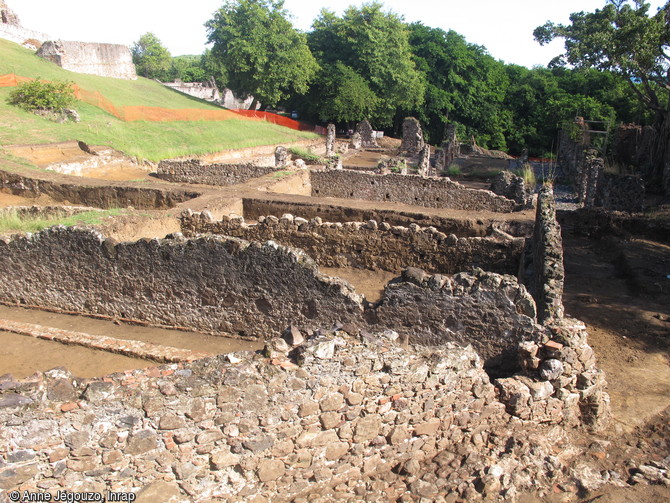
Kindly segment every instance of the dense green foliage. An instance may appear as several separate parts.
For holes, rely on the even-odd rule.
[[[72,106],[75,100],[74,93],[71,82],[47,82],[38,79],[22,83],[10,92],[8,100],[10,104],[16,105],[28,111],[39,111],[62,112],[63,110]]]
[[[649,12],[649,5],[641,0],[609,0],[602,9],[597,9],[592,13],[579,12],[571,15],[569,25],[559,25],[549,22],[533,31],[536,38],[542,44],[561,37],[565,42],[565,54],[552,62],[553,66],[570,65],[578,69],[594,68],[604,72],[610,72],[624,79],[630,90],[646,109],[654,114],[654,126],[658,134],[653,156],[647,169],[650,179],[663,180],[666,189],[670,189],[670,173],[666,168],[670,159],[670,76],[668,69],[670,62],[670,2],[655,14]]]
[[[374,1],[359,8],[349,7],[340,18],[330,11],[324,9],[313,24],[313,30],[308,35],[309,46],[322,68],[321,79],[315,80],[310,106],[313,113],[318,110],[321,119],[327,114],[331,120],[346,122],[369,118],[377,127],[391,125],[398,110],[413,110],[423,103],[425,84],[413,61],[408,28],[401,18],[392,13],[383,12],[383,5]]]
[[[283,6],[283,0],[228,0],[206,24],[208,31],[208,42],[213,43],[212,57],[222,65],[220,79],[239,97],[252,96],[266,106],[272,106],[294,94],[304,94],[319,68],[307,45],[306,36],[294,29]]]
[[[164,47],[159,39],[152,33],[146,33],[131,47],[131,51],[133,62],[136,66],[136,70],[138,74],[146,78],[157,79],[164,81],[169,79],[169,71],[172,65],[172,59],[168,50]]]

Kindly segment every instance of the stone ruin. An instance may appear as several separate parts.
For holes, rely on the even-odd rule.
[[[445,137],[439,149],[437,149],[435,157],[435,170],[438,176],[451,165],[454,160],[460,153],[460,145],[457,139],[455,126],[452,124],[446,125],[445,133]]]
[[[354,135],[358,134],[360,138],[360,147],[353,147],[356,148],[377,148],[380,146],[377,144],[375,132],[372,128],[369,121],[366,119],[357,124],[356,129]],[[352,138],[352,145],[353,143],[353,136]]]
[[[489,189],[496,194],[501,195],[516,202],[525,207],[532,207],[532,192],[526,186],[524,180],[521,176],[515,174],[510,171],[501,171],[493,180]]]
[[[4,0],[0,0],[0,38],[15,42],[36,50],[42,42],[50,38],[49,35],[24,28],[21,23],[17,15],[12,11]]]
[[[329,123],[327,127],[326,138],[326,157],[330,158],[335,155],[335,149],[336,129],[334,124]]]
[[[558,163],[560,177],[572,184],[578,196],[581,205],[585,207],[601,207],[615,211],[639,212],[644,210],[645,183],[639,176],[631,175],[622,175],[606,171],[604,159],[596,149],[590,148],[590,138],[587,125],[582,118],[578,117],[570,127],[562,130],[559,138]],[[618,133],[617,138],[622,144],[620,148],[615,145],[615,151],[625,159],[631,160],[629,132],[635,130],[627,127],[624,132]]]
[[[63,68],[74,72],[128,80],[136,80],[137,76],[129,48],[125,45],[115,44],[80,42],[58,40],[44,42],[38,51],[37,55]]]
[[[402,142],[400,147],[400,151],[412,155],[418,154],[424,146],[424,141],[422,129],[419,121],[413,117],[408,117],[404,119],[402,128],[403,132]]]
[[[430,160],[431,152],[429,144],[425,144],[419,153],[418,166],[418,175],[423,176],[430,176]]]
[[[282,146],[277,146],[275,150],[275,168],[283,168],[287,166],[290,154],[287,148]]]
[[[330,224],[285,216],[249,225],[239,218],[215,222],[208,214],[183,214],[183,230],[196,234],[122,244],[89,230],[56,228],[0,241],[1,299],[76,311],[87,311],[182,326],[196,326],[205,331],[238,330],[267,340],[263,353],[241,352],[115,374],[104,378],[80,379],[59,368],[18,381],[0,378],[0,407],[6,419],[0,437],[7,454],[0,468],[0,489],[130,491],[147,501],[159,495],[197,501],[234,501],[277,497],[300,500],[321,497],[331,501],[353,494],[372,502],[410,495],[432,501],[447,491],[466,500],[504,498],[534,487],[536,479],[547,485],[563,482],[563,466],[553,450],[566,434],[550,425],[598,430],[606,426],[609,413],[605,383],[581,322],[563,317],[561,306],[560,230],[555,221],[550,190],[540,193],[530,264],[518,269],[532,272],[526,283],[545,293],[534,299],[514,276],[474,270],[450,275],[410,267],[386,287],[381,302],[368,306],[345,281],[321,275],[308,254],[270,240],[263,243],[209,234],[197,236],[207,226],[221,225],[226,234],[244,232],[278,240],[351,232],[372,239],[381,232],[441,243],[446,254],[462,242],[425,227],[393,228],[377,222]]]

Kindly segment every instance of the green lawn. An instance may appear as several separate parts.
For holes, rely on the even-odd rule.
[[[7,98],[12,88],[0,88],[0,145],[23,144],[38,144],[72,140],[81,140],[94,145],[108,145],[131,156],[155,161],[169,157],[204,154],[223,150],[292,142],[307,138],[318,138],[314,133],[300,132],[265,122],[245,120],[150,122],[124,122],[96,107],[77,101],[76,108],[82,119],[80,123],[57,124],[8,104]],[[98,91],[117,106],[156,106],[175,109],[188,108],[221,109],[202,100],[187,96],[167,88],[156,82],[142,78],[135,81],[121,80],[74,73],[63,69],[38,57],[31,51],[11,42],[0,39],[0,75],[11,73],[27,77],[71,81],[90,91]]]

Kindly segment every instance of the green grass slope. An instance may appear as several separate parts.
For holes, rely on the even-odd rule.
[[[93,145],[108,145],[132,156],[155,161],[170,157],[203,154],[225,150],[296,141],[308,138],[317,138],[315,134],[296,131],[269,123],[244,119],[220,121],[124,122],[101,109],[78,101],[75,106],[81,117],[81,123],[57,124],[8,104],[7,99],[13,87],[0,88],[0,145],[23,144],[39,144],[80,139]],[[135,81],[107,78],[70,72],[40,58],[20,45],[0,39],[0,75],[13,73],[20,76],[73,82],[89,91],[98,91],[116,106],[150,106],[174,109],[192,108],[221,109],[207,102],[181,94],[151,80],[139,78]]]

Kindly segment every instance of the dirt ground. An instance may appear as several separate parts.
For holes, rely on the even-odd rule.
[[[649,240],[591,239],[578,229],[563,227],[566,279],[564,301],[567,314],[585,322],[589,333],[589,341],[596,353],[600,366],[607,374],[613,417],[610,429],[599,436],[583,436],[577,440],[583,443],[590,460],[596,462],[602,470],[614,469],[621,472],[645,460],[661,460],[670,454],[670,278],[670,246]],[[638,485],[624,488],[608,485],[588,493],[573,487],[555,488],[541,496],[534,494],[523,495],[518,502],[540,501],[625,502],[657,503],[670,500],[670,487]],[[200,208],[212,209],[215,217],[224,212],[234,211],[241,214],[241,194],[283,192],[304,198],[309,192],[299,177],[282,180],[266,180],[231,189],[217,189],[199,200]],[[117,239],[136,239],[143,236],[161,236],[179,229],[173,212],[147,212],[124,218],[114,224],[113,233]],[[325,269],[325,273],[346,278],[372,301],[376,301],[384,285],[396,274],[360,271]],[[0,192],[0,206],[54,204],[46,195],[34,200]],[[345,164],[373,165],[376,153],[347,155]],[[59,145],[50,153],[42,150],[43,161],[67,158],[63,153],[69,149]],[[468,164],[467,160],[461,163],[464,168],[481,171],[482,160]],[[470,183],[479,188],[486,188],[487,180],[478,179]],[[351,201],[352,206],[373,206],[377,203]],[[125,168],[119,167],[115,174],[106,176],[122,176]],[[496,168],[508,161],[493,160]],[[467,218],[477,218],[483,215],[469,213]],[[35,149],[27,149],[24,154],[34,155]],[[387,139],[386,143],[396,148],[398,144]],[[313,198],[315,203],[330,201]],[[101,178],[110,180],[124,178]],[[422,209],[429,213],[435,210]]]

